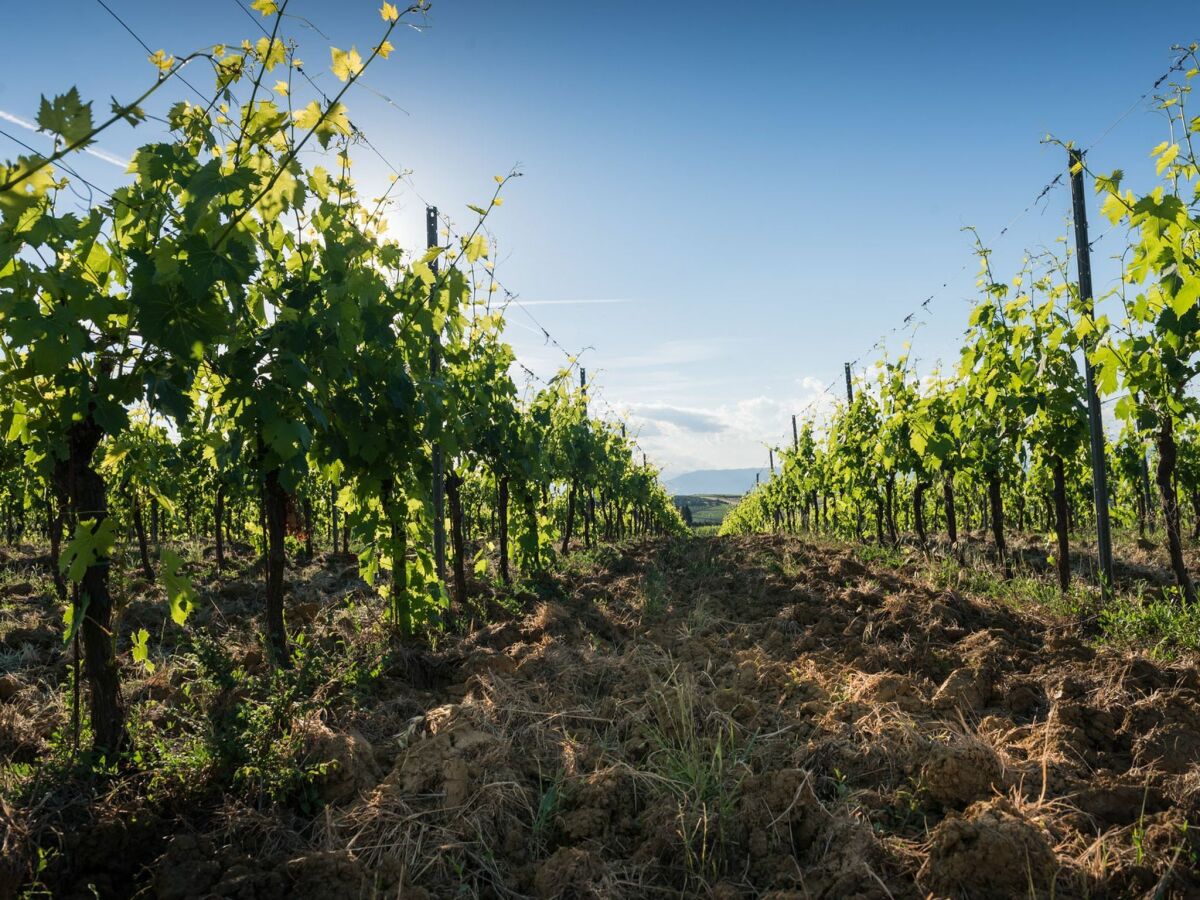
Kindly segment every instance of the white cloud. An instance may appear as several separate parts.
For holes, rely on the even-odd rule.
[[[632,415],[647,422],[662,423],[673,425],[682,430],[697,433],[712,434],[724,431],[728,425],[720,414],[704,410],[690,409],[666,405],[649,405],[639,404],[632,407],[630,411]]]
[[[768,458],[767,447],[785,447],[791,443],[791,415],[822,421],[837,401],[836,390],[826,391],[826,384],[812,377],[797,379],[790,394],[781,398],[764,395],[751,396],[715,405],[709,409],[643,402],[629,405],[630,419],[642,448],[670,474],[701,468],[742,468],[765,466]]]
[[[724,338],[666,339],[647,351],[613,359],[588,351],[588,372],[597,386],[594,413],[623,416],[628,422],[630,435],[667,474],[677,474],[694,469],[766,467],[768,447],[788,446],[791,441],[791,415],[822,421],[840,395],[841,381],[831,386],[811,376],[780,382],[777,393],[764,393],[761,382],[726,372],[708,364],[744,350],[740,341]],[[518,327],[510,334],[519,362],[546,379],[567,363],[564,357],[534,329],[510,318],[509,324]],[[525,374],[515,367],[513,376],[522,384]],[[695,398],[712,398],[711,405],[696,402]]]

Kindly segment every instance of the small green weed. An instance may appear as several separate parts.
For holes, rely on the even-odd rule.
[[[654,783],[676,806],[676,826],[686,869],[694,877],[706,883],[722,877],[730,862],[730,827],[733,822],[741,783],[750,768],[746,765],[751,743],[741,744],[732,723],[716,717],[697,719],[694,688],[673,680],[664,689],[652,695],[649,736],[652,749],[646,761]]]
[[[854,546],[854,554],[863,562],[869,564],[876,564],[893,569],[899,569],[904,566],[907,560],[902,548],[875,544],[862,544]]]
[[[551,779],[541,778],[542,792],[532,825],[532,839],[537,846],[544,848],[551,844],[557,830],[557,823],[562,796],[563,774],[560,769]]]
[[[260,676],[249,675],[236,668],[226,649],[210,638],[197,636],[194,646],[204,677],[217,692],[211,710],[210,751],[219,772],[254,804],[289,804],[309,815],[320,806],[314,782],[327,771],[327,764],[306,762],[303,737],[293,730],[294,723],[317,710],[316,687],[326,680],[322,657],[301,639],[295,642],[291,669],[273,669]]]
[[[1148,599],[1141,595],[1119,598],[1100,613],[1100,627],[1106,639],[1119,644],[1150,645],[1152,654],[1161,658],[1173,658],[1179,651],[1200,651],[1200,607],[1188,606],[1170,590],[1165,599]]]
[[[650,567],[646,572],[643,578],[640,595],[640,604],[643,622],[655,622],[660,620],[666,612],[668,601],[665,576],[657,567]]]

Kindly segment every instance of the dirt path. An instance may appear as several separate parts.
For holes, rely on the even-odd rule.
[[[1089,647],[1055,624],[867,566],[846,549],[831,549],[788,538],[710,538],[618,550],[565,576],[558,598],[536,603],[525,618],[499,622],[430,652],[413,649],[373,681],[366,696],[331,695],[323,713],[297,725],[309,759],[337,761],[316,779],[326,805],[315,817],[284,819],[226,803],[202,822],[179,823],[140,876],[159,896],[304,897],[641,897],[1054,897],[1200,896],[1200,675],[1195,660],[1166,665],[1133,654]]]

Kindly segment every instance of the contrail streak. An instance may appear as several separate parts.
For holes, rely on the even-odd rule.
[[[130,162],[121,158],[102,149],[93,147],[85,147],[82,151],[105,162],[125,170]],[[38,133],[46,137],[45,133],[40,130],[37,125],[0,109],[0,119],[14,124],[32,132]]]
[[[575,299],[553,300],[525,300],[521,299],[518,304],[525,306],[577,305],[598,304],[616,304],[629,303],[634,302],[630,299]]]

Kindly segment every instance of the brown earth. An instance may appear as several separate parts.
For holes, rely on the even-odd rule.
[[[57,848],[42,878],[58,896],[100,896],[223,897],[772,897],[1200,897],[1200,670],[1194,657],[1168,663],[1080,640],[1072,624],[932,586],[920,577],[863,562],[852,551],[780,536],[649,543],[597,553],[524,600],[527,610],[434,645],[391,641],[377,604],[340,559],[293,574],[290,601],[315,653],[379,663],[370,678],[351,679],[344,668],[313,689],[319,700],[289,726],[294,758],[310,775],[313,805],[269,804],[202,767],[185,802],[152,801],[145,773],[123,776],[95,793],[84,814],[16,791],[0,810],[8,881],[0,875],[0,898],[29,883],[34,844]],[[33,764],[45,750],[65,711],[48,671],[63,668],[62,648],[39,637],[48,620],[12,616],[5,641],[7,675],[0,681],[0,753]],[[203,723],[182,715],[191,676],[183,649],[151,675],[128,672],[131,703],[180,747]],[[254,609],[260,591],[253,580],[207,585],[218,610],[194,626],[214,630]],[[247,676],[266,669],[257,647],[228,633]],[[203,701],[208,718],[239,699],[235,687]],[[132,605],[126,621],[154,621],[152,611]],[[32,649],[8,641],[19,627]]]

